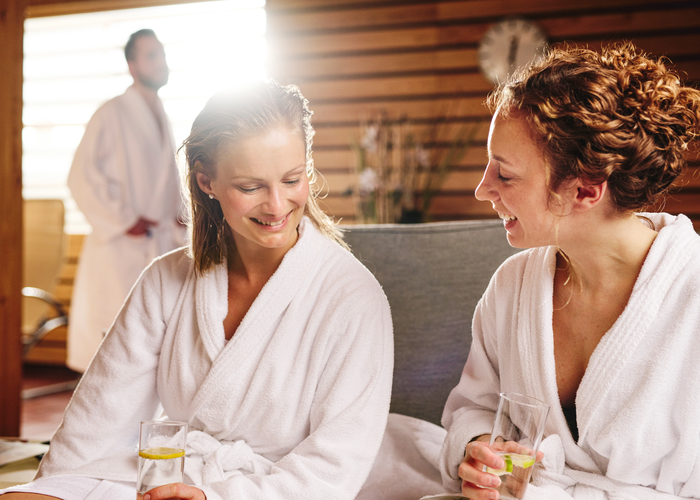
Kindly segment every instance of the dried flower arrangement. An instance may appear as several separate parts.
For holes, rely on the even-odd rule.
[[[367,223],[423,222],[430,220],[430,209],[433,198],[440,190],[448,173],[466,154],[478,131],[479,123],[462,123],[446,149],[430,148],[430,144],[435,144],[449,120],[444,116],[437,120],[420,136],[416,131],[417,125],[405,117],[393,121],[389,120],[386,113],[380,113],[377,117],[361,125],[361,139],[352,141],[351,146],[355,153],[357,185],[346,192],[356,197],[358,220]]]

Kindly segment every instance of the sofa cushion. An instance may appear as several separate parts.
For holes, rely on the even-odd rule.
[[[493,273],[503,261],[518,251],[508,245],[501,220],[488,220],[402,225],[368,225],[342,226],[345,238],[355,256],[374,274],[386,293],[391,306],[395,340],[395,362],[391,411],[439,424],[443,408],[449,392],[457,384],[471,345],[471,321],[476,304],[483,294]]]

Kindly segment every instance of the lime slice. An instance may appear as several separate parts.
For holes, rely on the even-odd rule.
[[[163,460],[177,458],[185,456],[185,450],[181,449],[165,447],[156,447],[139,451],[139,456],[146,459],[157,460]]]
[[[498,455],[504,460],[504,467],[500,469],[493,469],[489,467],[486,467],[486,472],[500,476],[507,474],[512,474],[514,466],[525,469],[534,465],[535,459],[529,455],[512,453],[506,453]]]

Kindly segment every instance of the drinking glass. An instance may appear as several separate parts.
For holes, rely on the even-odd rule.
[[[137,500],[141,500],[146,492],[155,487],[183,481],[183,477],[186,441],[188,426],[186,422],[176,421],[145,421],[140,423],[140,432],[138,453]]]
[[[485,466],[484,470],[499,476],[501,483],[497,489],[501,499],[522,500],[531,476],[536,457],[537,451],[541,441],[549,409],[548,405],[539,400],[516,393],[500,393],[499,404],[495,417],[489,445],[494,452],[503,458],[505,465],[502,469],[495,470]]]

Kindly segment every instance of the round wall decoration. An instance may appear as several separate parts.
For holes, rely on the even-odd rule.
[[[544,32],[533,22],[520,18],[507,18],[493,25],[486,33],[480,42],[479,51],[479,61],[481,69],[488,79],[497,84],[505,81],[508,75],[512,74],[517,68],[528,64],[543,55],[547,42]]]

